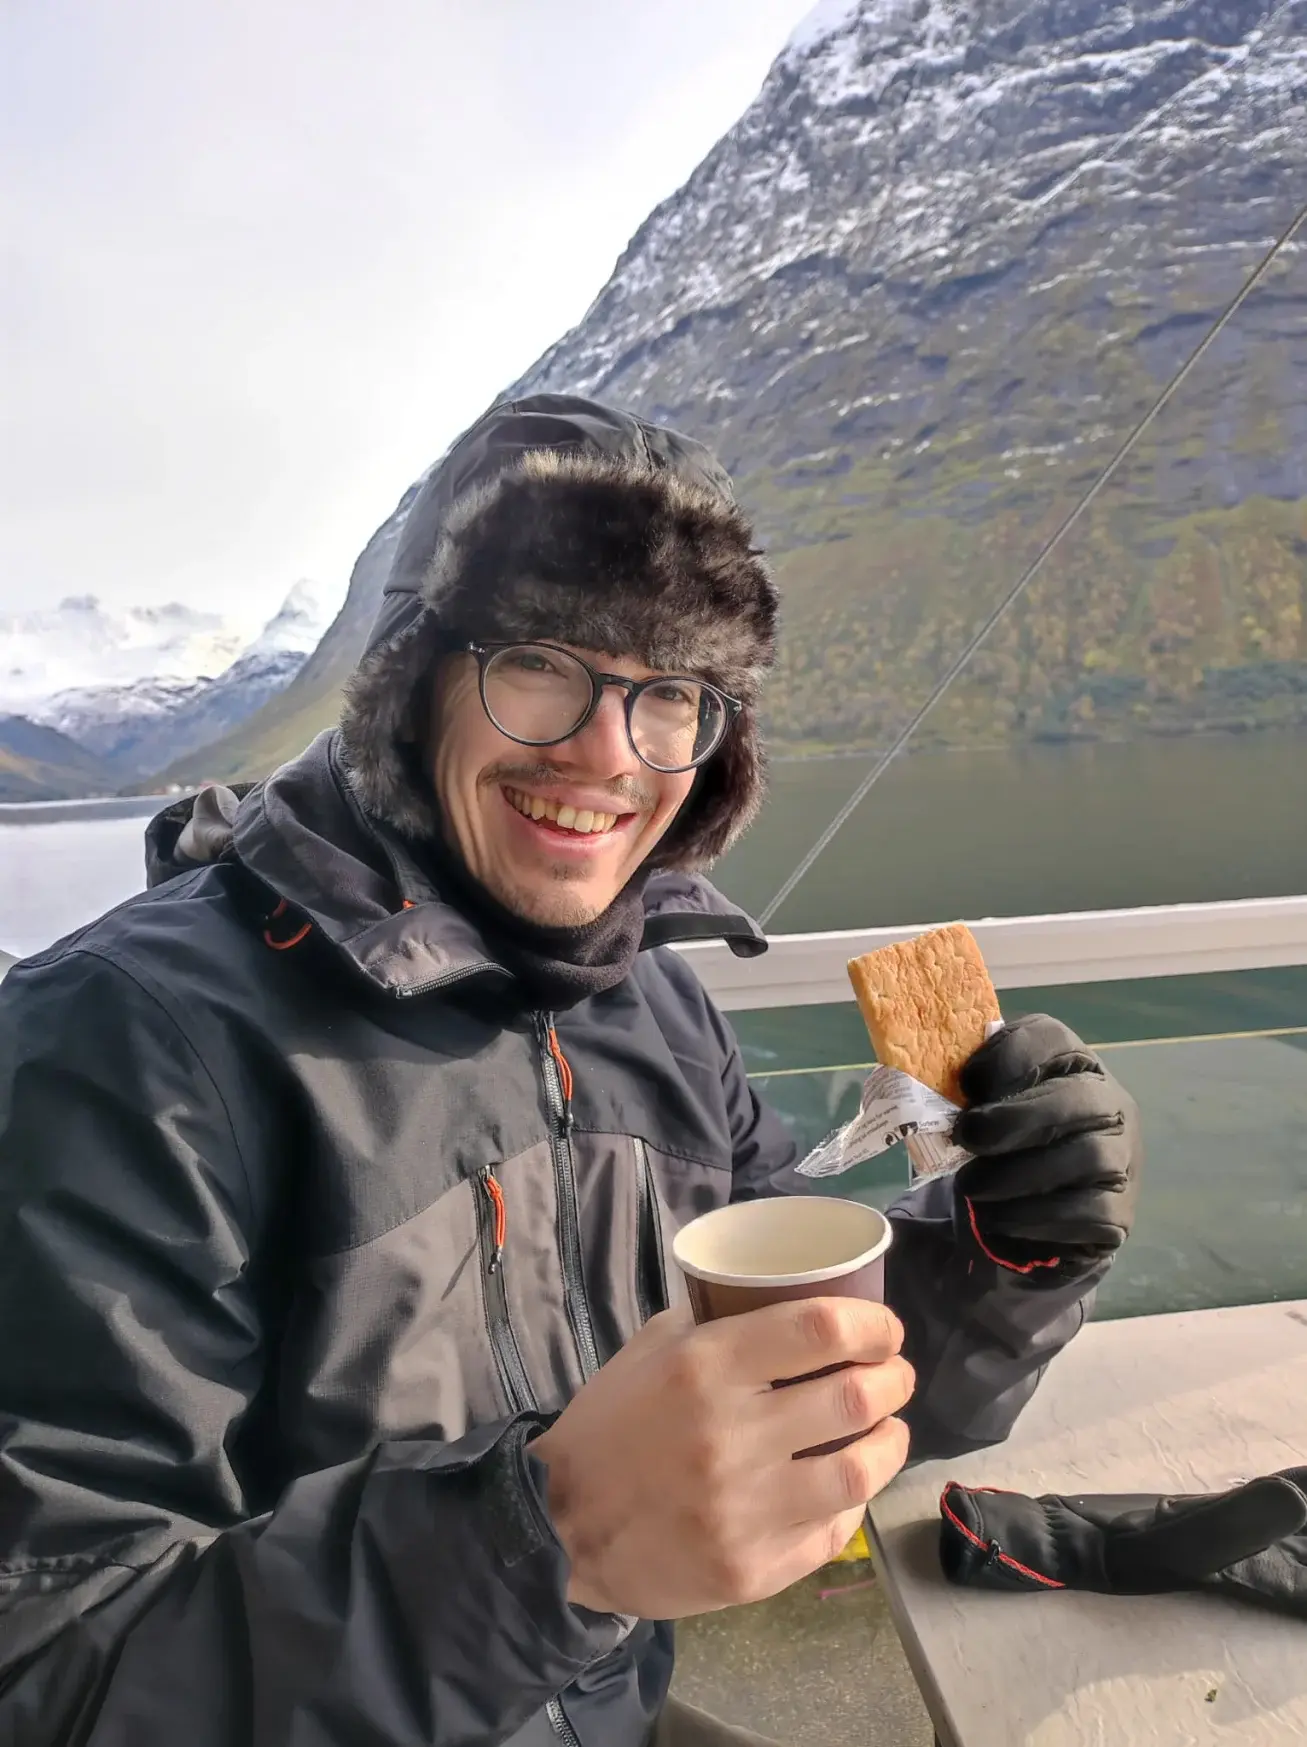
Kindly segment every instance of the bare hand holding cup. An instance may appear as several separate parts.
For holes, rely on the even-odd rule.
[[[882,1269],[890,1228],[873,1209],[816,1197],[724,1208],[683,1229],[675,1250],[694,1288],[695,1238],[713,1223],[711,1256],[726,1261],[717,1242],[742,1214],[750,1229],[733,1254],[766,1262],[770,1271],[733,1280],[784,1295],[694,1324],[682,1309],[658,1316],[583,1388],[532,1449],[548,1467],[548,1507],[572,1566],[569,1599],[597,1611],[672,1619],[771,1596],[812,1572],[844,1548],[860,1524],[865,1506],[904,1465],[908,1430],[895,1416],[910,1399],[915,1377],[900,1353],[902,1329],[890,1310],[868,1296],[841,1296],[841,1284],[860,1268]],[[853,1208],[856,1225],[804,1210]],[[796,1276],[816,1271],[827,1276],[795,1293]],[[788,1248],[777,1246],[788,1214]],[[715,1315],[698,1295],[698,1315]]]

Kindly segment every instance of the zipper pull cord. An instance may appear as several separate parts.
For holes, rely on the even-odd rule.
[[[570,1131],[573,1125],[572,1099],[573,1093],[573,1079],[570,1066],[561,1048],[552,1019],[546,1021],[546,1029],[549,1049],[558,1070],[562,1095],[564,1103],[563,1116],[566,1129]]]
[[[493,1251],[488,1270],[492,1275],[500,1270],[506,1237],[506,1203],[502,1187],[490,1166],[483,1166],[480,1174],[493,1210],[494,1217],[493,1236]]]

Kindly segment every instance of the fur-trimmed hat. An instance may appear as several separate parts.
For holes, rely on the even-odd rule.
[[[760,684],[775,655],[777,593],[725,473],[708,450],[677,433],[578,397],[538,396],[496,407],[468,432],[419,488],[405,519],[377,625],[345,696],[340,737],[346,768],[366,810],[419,840],[436,828],[432,798],[421,774],[429,682],[439,656],[465,640],[545,639],[708,679],[743,703],[721,746],[700,770],[689,798],[652,859],[655,866],[692,870],[708,865],[752,822],[764,794],[765,762],[755,714]]]

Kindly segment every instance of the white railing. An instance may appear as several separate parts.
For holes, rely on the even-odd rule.
[[[1307,965],[1307,895],[1277,898],[971,921],[997,988],[1005,989]],[[695,943],[676,948],[687,956],[717,1004],[725,1011],[836,1003],[853,999],[845,968],[849,958],[922,932],[922,927],[901,927],[772,936],[768,952],[753,959],[740,959],[719,943]],[[0,949],[0,979],[11,961]]]
[[[1149,978],[1307,964],[1307,896],[971,921],[996,986],[1002,989]],[[728,1011],[852,1001],[846,969],[848,959],[923,931],[917,926],[774,936],[768,952],[754,959],[736,958],[724,944],[697,943],[680,947],[719,1006]]]

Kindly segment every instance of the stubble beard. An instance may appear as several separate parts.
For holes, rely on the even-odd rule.
[[[598,919],[611,904],[612,900],[599,907],[581,887],[583,870],[556,865],[537,882],[513,881],[511,888],[495,894],[504,907],[526,922],[546,927],[574,928],[584,926]]]

